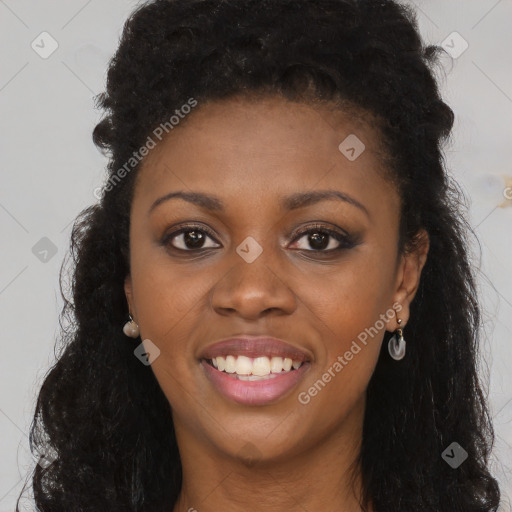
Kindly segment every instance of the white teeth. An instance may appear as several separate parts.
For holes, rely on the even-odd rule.
[[[245,356],[238,356],[236,363],[236,373],[240,375],[250,375],[252,372],[252,363],[251,359]]]
[[[283,358],[281,357],[272,357],[270,363],[270,368],[271,372],[275,373],[279,373],[282,370],[283,366]]]
[[[252,375],[247,376],[243,375],[237,375],[233,378],[236,378],[240,380],[249,381],[253,381],[266,380],[271,379],[276,377],[278,375],[272,374],[267,375],[269,376],[264,376],[264,377]]]
[[[236,360],[234,356],[230,355],[228,355],[225,360],[225,371],[228,373],[235,373],[236,371]]]
[[[225,370],[225,359],[226,358],[218,356],[220,357],[216,357],[217,364],[218,370],[223,371]]]
[[[246,376],[241,380],[256,380],[251,377],[262,377],[291,371],[292,367],[295,370],[299,369],[303,363],[290,358],[259,356],[261,357],[251,358],[241,355],[239,356],[228,355],[226,356],[218,356],[211,360],[214,367],[221,371],[231,374],[235,374],[239,376]]]
[[[270,362],[268,357],[258,357],[253,360],[252,366],[252,374],[256,376],[264,376],[270,374]]]

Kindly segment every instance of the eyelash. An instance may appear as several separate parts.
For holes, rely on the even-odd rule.
[[[312,233],[318,233],[325,234],[335,239],[339,244],[338,248],[326,250],[314,250],[296,249],[298,250],[302,250],[306,252],[333,254],[343,250],[352,248],[357,245],[357,241],[356,237],[334,230],[322,224],[313,224],[301,230],[294,235],[292,242],[297,241],[305,235]]]
[[[357,238],[353,236],[336,231],[321,224],[313,224],[295,234],[292,242],[295,242],[307,234],[314,233],[320,233],[325,234],[335,239],[340,244],[338,248],[327,250],[320,250],[294,249],[310,253],[325,254],[332,254],[355,247],[358,243]],[[205,233],[217,243],[214,235],[211,230],[201,225],[191,224],[182,226],[177,230],[165,235],[161,242],[163,246],[170,247],[172,250],[184,253],[198,253],[213,248],[207,248],[191,249],[187,250],[174,247],[170,243],[171,240],[181,234],[192,231],[197,231]]]

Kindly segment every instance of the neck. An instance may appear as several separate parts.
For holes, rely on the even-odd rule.
[[[233,512],[244,512],[249,509],[253,512],[270,512],[316,510],[343,512],[363,512],[360,503],[362,491],[362,481],[357,461],[361,445],[362,425],[364,414],[364,399],[344,421],[342,426],[305,451],[301,451],[299,446],[293,454],[288,453],[277,457],[261,459],[251,464],[217,451],[210,445],[205,445],[203,440],[184,438],[191,437],[190,431],[175,418],[175,427],[179,446],[187,445],[187,450],[181,450],[183,482],[180,496],[172,512],[217,512],[224,509]]]

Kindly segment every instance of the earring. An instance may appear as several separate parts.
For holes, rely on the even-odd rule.
[[[123,331],[125,335],[132,338],[136,338],[138,337],[140,333],[138,324],[134,321],[130,313],[129,315],[130,321],[126,322],[123,328]]]
[[[388,343],[388,350],[391,357],[396,360],[401,360],[405,356],[406,348],[406,343],[403,337],[403,329],[399,327],[391,338]],[[397,318],[397,321],[400,326],[402,322],[402,320]],[[397,338],[397,332],[398,334],[398,341]]]

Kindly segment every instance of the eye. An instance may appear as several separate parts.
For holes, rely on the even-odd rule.
[[[162,244],[167,246],[169,245],[175,250],[189,252],[216,247],[220,247],[220,245],[204,245],[208,238],[216,242],[211,232],[203,226],[196,225],[182,226],[180,229],[164,236]]]
[[[333,229],[321,224],[317,224],[302,230],[296,234],[294,240],[295,244],[302,239],[305,240],[293,249],[303,250],[308,252],[327,253],[334,253],[345,249],[354,248],[358,241],[351,235]],[[201,250],[222,247],[216,240],[212,232],[204,226],[198,225],[186,225],[171,233],[164,236],[161,243],[165,246],[170,246],[174,251],[188,252],[203,251]],[[313,249],[308,249],[308,245]]]
[[[310,252],[319,252],[330,253],[354,247],[357,244],[353,237],[345,233],[334,230],[323,225],[315,225],[299,232],[295,237],[293,241],[304,239],[304,241],[295,249],[304,250]],[[307,248],[308,244],[312,249]]]

